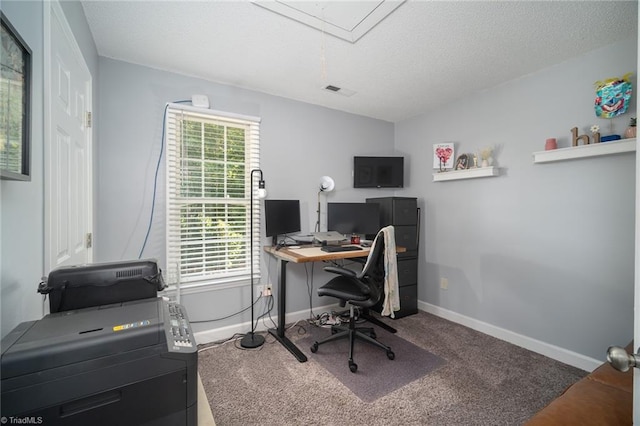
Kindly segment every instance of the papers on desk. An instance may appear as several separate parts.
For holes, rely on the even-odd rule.
[[[317,232],[313,234],[315,240],[321,242],[325,243],[337,242],[346,240],[344,235],[336,231],[330,231],[326,232]]]
[[[302,243],[312,243],[314,240],[314,235],[312,234],[300,234],[296,235],[293,235],[289,237],[291,238],[297,242]]]
[[[306,247],[292,248],[288,248],[289,251],[302,256],[321,256],[326,254],[327,253],[321,251],[320,247],[315,247],[311,246],[313,247]]]

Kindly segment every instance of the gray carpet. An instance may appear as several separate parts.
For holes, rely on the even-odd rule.
[[[354,347],[354,361],[359,368],[355,374],[350,371],[348,364],[349,342],[346,338],[320,345],[317,352],[310,354],[310,358],[316,361],[356,395],[365,402],[371,402],[423,376],[439,366],[444,361],[435,355],[406,340],[379,327],[373,326],[379,341],[391,348],[395,355],[394,360],[389,360],[385,350],[378,348],[360,340],[356,340]],[[330,328],[309,327],[309,335],[298,341],[299,348],[308,353],[313,342],[329,336]]]
[[[397,336],[442,359],[443,363],[426,374],[370,402],[365,402],[316,360],[303,340],[308,330],[295,327],[286,333],[310,359],[305,363],[298,363],[290,353],[270,336],[259,350],[238,349],[239,343],[230,343],[211,349],[203,348],[199,356],[199,371],[217,426],[240,425],[341,425],[358,422],[374,425],[521,425],[568,387],[588,373],[429,314],[421,313],[396,320],[383,319],[398,329]],[[380,364],[395,364],[384,357]],[[362,372],[370,368],[360,362]],[[382,331],[377,337],[383,341],[384,335]],[[371,345],[370,351],[381,351]]]

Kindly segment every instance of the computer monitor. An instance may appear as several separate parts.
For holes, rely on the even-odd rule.
[[[299,200],[280,200],[266,199],[264,203],[266,237],[273,237],[273,245],[277,245],[277,236],[301,231],[300,208]]]
[[[336,231],[346,235],[351,234],[375,235],[380,230],[380,206],[376,203],[327,203],[327,217],[328,229],[331,231]]]

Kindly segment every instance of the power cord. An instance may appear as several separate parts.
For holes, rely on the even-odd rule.
[[[240,339],[244,336],[244,334],[236,333],[234,335],[226,339],[222,339],[217,341],[212,342],[206,345],[204,345],[200,348],[198,348],[198,353],[203,352],[207,350],[218,348],[230,342]]]
[[[166,113],[169,103],[167,103],[164,109],[162,126],[161,147],[155,171],[153,192],[151,209],[148,227],[143,243],[138,256],[138,259],[141,259],[144,250],[146,246],[152,225],[154,215],[156,200],[157,187],[158,175],[164,150],[164,145],[166,122]],[[173,101],[172,103],[182,103],[191,102],[191,100],[181,100],[177,101]]]
[[[252,304],[245,308],[239,311],[223,317],[213,319],[203,320],[190,320],[190,323],[205,323],[218,321],[222,320],[227,319],[240,314],[250,309],[261,299],[262,299],[262,295],[260,295]],[[252,326],[253,328],[253,323]]]

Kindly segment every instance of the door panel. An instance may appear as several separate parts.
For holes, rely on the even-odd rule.
[[[58,266],[88,263],[92,261],[92,249],[87,246],[87,234],[92,233],[92,204],[91,128],[86,125],[91,101],[91,75],[58,2],[45,2],[45,32],[51,36],[46,38],[45,55],[45,119],[46,123],[45,158],[45,274]]]

